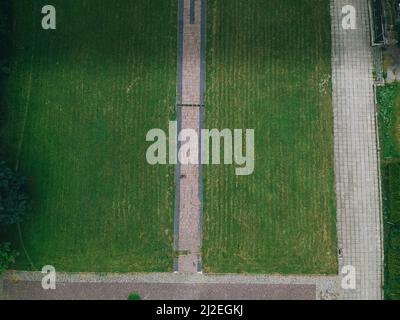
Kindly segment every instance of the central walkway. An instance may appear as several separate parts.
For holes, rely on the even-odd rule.
[[[179,0],[179,33],[178,40],[179,44],[178,65],[178,87],[177,94],[178,130],[187,129],[194,129],[200,138],[200,131],[203,126],[204,98],[204,73],[205,17],[205,0]],[[182,273],[193,273],[201,271],[201,261],[200,257],[201,241],[202,199],[202,166],[192,164],[186,165],[177,165],[176,176],[176,184],[177,188],[175,210],[175,249],[178,253],[178,257],[175,263],[175,271]]]

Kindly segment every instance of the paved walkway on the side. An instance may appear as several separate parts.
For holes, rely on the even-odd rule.
[[[202,126],[204,98],[204,82],[205,8],[205,0],[179,0],[179,28],[178,77],[178,96],[177,101],[179,129],[194,129],[199,137]],[[193,273],[201,271],[201,259],[200,255],[201,245],[202,210],[202,170],[200,164],[191,164],[185,165],[181,164],[177,166],[176,179],[177,188],[175,222],[175,248],[179,255],[175,264],[175,270],[181,273]]]
[[[23,272],[7,271],[4,276],[3,292],[0,298],[24,300],[58,299],[63,300],[80,299],[89,300],[94,299],[98,300],[103,299],[108,300],[117,299],[126,300],[130,292],[138,292],[143,299],[156,300],[185,300],[189,299],[198,300],[307,300],[338,299],[338,277],[314,276],[287,276],[283,277],[271,275],[219,275],[155,273],[147,274],[107,274],[85,273],[57,273],[56,284],[56,290],[42,290],[41,280],[44,275],[39,272]]]
[[[382,261],[383,257],[379,170],[377,142],[376,115],[373,84],[373,63],[370,42],[368,4],[366,0],[331,0],[333,54],[332,61],[335,150],[338,244],[342,255],[340,259],[340,273],[343,266],[351,265],[355,267],[356,273],[356,290],[342,290],[343,299],[382,299]],[[357,30],[343,30],[342,25],[342,8],[346,5],[351,5],[356,8],[357,18]]]

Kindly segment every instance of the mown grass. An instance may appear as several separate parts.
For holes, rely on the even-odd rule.
[[[7,122],[1,133],[2,152],[13,166],[29,178],[29,187],[34,203],[34,212],[21,227],[22,240],[35,269],[50,264],[60,271],[167,271],[172,269],[173,183],[173,166],[150,167],[146,161],[146,132],[153,128],[167,129],[168,121],[174,117],[176,78],[176,32],[177,0],[114,0],[51,1],[57,11],[57,30],[47,31],[41,29],[41,13],[42,1],[16,0],[14,4],[14,60],[11,76],[6,84]],[[31,269],[32,265],[16,235],[15,240],[22,254],[16,266],[21,269]]]
[[[384,161],[388,161],[390,159],[400,158],[400,84],[391,84],[383,87],[378,87],[377,92],[377,97],[379,104],[379,120],[380,130],[381,152],[381,156]]]
[[[392,300],[400,300],[400,162],[383,165],[383,183],[385,230],[385,298]]]
[[[384,212],[385,250],[385,298],[392,300],[400,300],[400,84],[396,83],[382,87],[378,87],[379,121],[381,153],[382,175],[383,204]]]
[[[269,0],[208,0],[208,31],[206,121],[206,128],[220,128],[255,129],[255,172],[250,176],[235,176],[234,166],[208,166],[205,171],[205,218],[203,252],[204,267],[206,272],[230,272],[301,274],[337,274],[337,264],[333,148],[333,116],[331,98],[331,50],[329,0]]]

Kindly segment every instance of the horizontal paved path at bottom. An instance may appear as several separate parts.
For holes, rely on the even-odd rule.
[[[327,299],[338,299],[337,291],[338,278],[334,276],[330,277],[322,276],[318,277],[312,276],[308,277],[256,275],[208,275],[194,274],[190,275],[165,273],[141,274],[106,274],[84,273],[57,273],[57,289],[50,291],[42,290],[41,281],[43,275],[39,272],[6,272],[3,281],[3,299],[22,299],[26,300],[39,299],[63,299],[67,300],[80,299],[89,300],[93,299],[102,300],[126,300],[130,292],[138,292],[143,299],[156,300],[180,300],[184,299],[203,300],[304,300]]]
[[[53,291],[45,291],[41,289],[39,282],[25,281],[14,283],[7,280],[4,284],[8,299],[19,300],[29,300],[33,299],[46,300],[126,300],[130,292],[136,292],[141,296],[143,300],[243,300],[247,299],[252,300],[315,300],[315,285],[256,285],[234,284],[194,284],[148,283],[113,283],[109,284],[103,283],[65,283],[59,284],[57,289]]]

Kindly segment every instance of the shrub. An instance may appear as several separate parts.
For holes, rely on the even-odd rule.
[[[18,254],[15,250],[11,249],[11,247],[10,243],[4,243],[0,244],[0,275],[14,263],[16,258]]]
[[[26,179],[9,168],[5,163],[6,162],[0,160],[0,225],[5,226],[15,224],[21,222],[26,213],[31,209],[30,201],[25,189],[25,185]]]
[[[128,300],[141,300],[141,298],[139,294],[137,293],[131,293],[130,295],[129,293]]]

